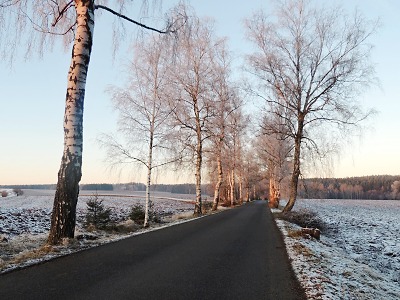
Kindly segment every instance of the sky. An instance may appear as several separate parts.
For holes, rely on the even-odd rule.
[[[70,61],[70,49],[64,51],[62,45],[54,47],[53,52],[46,52],[42,58],[34,57],[27,60],[18,56],[11,67],[1,63],[0,74],[0,185],[13,184],[39,184],[56,183],[63,149],[63,119],[68,68]],[[400,83],[400,34],[400,0],[332,0],[331,3],[337,3],[350,13],[357,9],[368,19],[381,19],[382,25],[378,32],[369,42],[375,45],[372,55],[380,85],[371,87],[358,97],[363,106],[376,109],[378,113],[368,124],[367,128],[361,137],[356,137],[344,148],[339,158],[335,158],[328,176],[345,177],[388,174],[393,175],[400,175],[400,137],[398,133],[400,128],[400,95],[397,90]],[[126,167],[122,172],[110,169],[105,161],[105,154],[97,141],[101,134],[115,132],[117,116],[112,107],[109,95],[105,91],[109,85],[124,85],[123,67],[134,54],[129,51],[129,47],[121,47],[113,59],[111,25],[113,17],[103,14],[96,17],[94,40],[85,97],[83,171],[81,183],[113,183],[133,181],[143,181],[144,171]],[[244,2],[240,0],[188,0],[200,17],[212,17],[215,21],[216,36],[228,37],[230,49],[234,54],[236,65],[240,64],[245,54],[252,51],[252,45],[246,40],[243,20],[262,7],[267,13],[272,11],[272,0],[253,0]],[[166,183],[190,181],[178,174],[160,175],[157,181]],[[161,17],[141,18],[139,11],[132,14],[144,22],[158,20],[162,17],[162,12],[155,11]],[[167,10],[179,1],[167,0],[162,2],[162,9]],[[316,176],[326,176],[326,170],[313,170]],[[129,32],[133,35],[138,35],[138,29],[133,26]],[[240,78],[241,71],[238,67],[235,71]]]

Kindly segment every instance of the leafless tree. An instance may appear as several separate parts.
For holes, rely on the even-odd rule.
[[[259,50],[248,57],[249,71],[259,79],[260,86],[254,89],[259,97],[263,98],[270,113],[274,114],[284,112],[280,117],[284,120],[285,131],[292,140],[294,145],[290,197],[284,211],[290,211],[296,202],[298,181],[301,171],[301,155],[302,147],[307,147],[318,152],[318,142],[315,138],[315,133],[322,130],[326,132],[347,130],[359,126],[361,121],[370,115],[371,111],[364,112],[356,98],[360,87],[364,87],[372,82],[373,68],[369,61],[371,46],[366,42],[376,28],[376,23],[369,23],[356,12],[353,16],[348,16],[341,9],[314,7],[308,0],[290,0],[277,7],[275,15],[269,18],[261,11],[255,14],[246,22],[249,38]]]
[[[171,63],[171,56],[168,52],[168,38],[159,36],[149,36],[146,40],[136,44],[133,50],[135,55],[128,69],[127,83],[125,88],[113,87],[109,90],[112,96],[114,107],[119,113],[118,127],[125,140],[121,143],[114,133],[101,136],[100,142],[107,150],[107,158],[113,166],[118,166],[135,163],[145,166],[147,173],[146,196],[144,227],[149,226],[149,210],[151,205],[150,192],[153,169],[178,161],[180,156],[173,152],[169,146],[167,122],[174,108],[167,105],[168,100],[166,92],[168,84],[167,71]]]
[[[243,201],[248,202],[253,198],[255,198],[252,192],[255,190],[257,185],[262,181],[262,169],[260,166],[260,162],[259,158],[255,154],[257,150],[251,143],[248,143],[247,146],[243,147],[242,164],[241,162],[244,188],[245,192]]]
[[[282,120],[276,115],[268,115],[264,116],[261,126],[260,135],[255,142],[255,146],[257,150],[258,156],[261,162],[266,166],[269,183],[269,206],[273,208],[278,208],[281,195],[281,183],[289,174],[289,160],[293,148],[291,141],[286,133],[282,124]]]
[[[215,112],[207,131],[210,133],[210,140],[209,149],[207,149],[207,154],[209,161],[209,172],[218,176],[210,176],[213,182],[215,181],[213,204],[212,210],[216,210],[218,206],[220,197],[220,190],[224,180],[224,169],[222,160],[223,150],[226,145],[226,132],[228,124],[228,118],[234,111],[240,107],[241,103],[237,90],[230,81],[231,69],[231,59],[226,47],[226,43],[221,43],[212,58],[213,60],[213,66],[216,75],[215,80],[211,83],[215,98]]]
[[[230,113],[227,119],[228,123],[227,128],[227,135],[226,139],[227,147],[225,148],[224,159],[227,171],[227,181],[230,189],[229,192],[229,197],[231,205],[232,206],[237,202],[235,201],[241,198],[241,181],[240,172],[242,164],[243,141],[249,122],[249,116],[246,115],[243,110],[242,105],[237,104],[235,110]],[[241,99],[237,97],[236,101],[241,101]]]
[[[189,162],[194,164],[196,187],[196,199],[194,213],[196,216],[202,214],[202,203],[201,190],[202,174],[203,152],[204,143],[210,136],[208,129],[208,125],[215,113],[215,102],[216,98],[212,88],[215,77],[215,72],[212,59],[216,48],[221,41],[217,40],[214,36],[210,21],[201,20],[195,16],[192,15],[180,32],[178,44],[179,51],[176,55],[175,64],[171,67],[170,71],[172,103],[176,108],[174,111],[174,123],[176,130],[176,145],[181,148],[182,153],[186,153],[189,158]]]
[[[83,126],[83,112],[86,82],[93,41],[93,36],[95,21],[95,11],[103,11],[113,14],[119,19],[159,33],[166,33],[174,31],[171,24],[167,26],[164,31],[149,27],[130,18],[125,14],[129,6],[133,5],[132,1],[107,1],[81,0],[55,0],[51,1],[43,0],[32,1],[28,0],[0,0],[0,25],[2,25],[0,50],[4,58],[13,59],[13,55],[20,45],[24,46],[27,54],[36,49],[41,53],[54,43],[54,38],[60,36],[68,46],[73,43],[71,63],[69,68],[64,119],[64,148],[58,175],[58,179],[53,208],[49,236],[47,242],[51,244],[57,244],[64,238],[74,237],[76,218],[76,208],[79,191],[79,184],[82,174]],[[113,9],[105,4],[107,3],[116,7]]]
[[[215,84],[217,98],[215,110],[215,114],[210,123],[208,132],[210,133],[210,142],[206,150],[208,161],[208,170],[209,168],[211,182],[215,182],[214,188],[213,205],[213,210],[217,209],[219,203],[221,186],[226,179],[224,175],[229,169],[228,164],[228,157],[224,158],[228,151],[227,147],[229,143],[228,139],[229,131],[229,123],[230,115],[240,108],[241,104],[237,91],[226,82],[222,83],[217,80]]]

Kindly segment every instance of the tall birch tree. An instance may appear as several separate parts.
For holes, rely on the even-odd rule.
[[[226,43],[221,43],[217,49],[215,49],[215,54],[212,58],[213,63],[213,67],[215,71],[215,79],[212,83],[212,88],[215,99],[215,112],[213,117],[210,121],[209,129],[211,142],[207,150],[209,158],[213,162],[210,162],[210,168],[216,168],[216,173],[212,210],[217,210],[220,197],[220,192],[224,179],[224,168],[222,160],[223,150],[227,143],[226,136],[229,116],[237,109],[238,109],[241,103],[238,99],[238,92],[230,81],[231,69],[231,57],[226,47]],[[215,164],[217,166],[211,167]]]
[[[285,132],[282,124],[282,120],[277,117],[277,115],[271,115],[272,119],[265,116],[261,125],[261,130],[260,135],[256,141],[256,147],[259,159],[266,166],[269,183],[269,206],[273,208],[278,208],[281,195],[281,182],[290,175],[289,161],[292,154],[293,147],[291,141]]]
[[[33,1],[29,0],[1,0],[0,5],[0,21],[9,31],[6,39],[2,32],[1,52],[7,58],[12,60],[14,51],[22,44],[28,53],[34,49],[38,49],[41,53],[52,45],[55,36],[62,36],[66,45],[73,43],[70,68],[68,72],[64,119],[64,146],[58,178],[52,213],[50,230],[47,242],[51,244],[57,244],[64,238],[74,237],[76,218],[76,208],[79,191],[79,184],[82,174],[83,128],[83,113],[86,82],[91,54],[95,21],[95,10],[102,10],[110,13],[123,20],[160,33],[164,33],[172,31],[170,27],[162,31],[144,25],[124,15],[125,9],[133,3],[126,1],[64,0],[47,1],[43,0]],[[105,5],[109,2],[118,8],[113,9]]]
[[[356,12],[353,16],[349,16],[340,9],[314,7],[309,0],[290,0],[279,6],[272,17],[268,17],[261,11],[255,14],[246,22],[249,38],[257,48],[256,52],[248,57],[249,71],[257,77],[260,83],[257,95],[264,99],[269,113],[286,112],[281,116],[285,121],[285,131],[292,140],[294,146],[292,171],[289,200],[283,211],[290,211],[294,206],[297,196],[298,179],[301,173],[301,154],[304,147],[318,151],[318,141],[315,137],[317,132],[323,129],[327,132],[341,132],[357,127],[372,111],[362,111],[361,105],[355,96],[359,95],[359,88],[371,83],[373,71],[369,58],[371,47],[367,42],[377,26],[366,21]]]
[[[101,142],[107,150],[107,157],[112,165],[119,166],[135,162],[146,167],[147,172],[144,228],[149,225],[149,211],[151,204],[150,192],[152,180],[152,173],[154,169],[179,160],[179,155],[170,150],[167,121],[172,114],[173,107],[168,107],[168,84],[167,71],[171,64],[171,57],[168,46],[168,39],[160,36],[149,36],[146,40],[136,44],[133,50],[135,56],[127,71],[128,81],[125,88],[112,87],[110,91],[114,106],[119,115],[118,125],[119,131],[123,136],[123,143],[114,134],[102,136]]]
[[[249,123],[249,118],[243,111],[241,104],[237,104],[237,109],[232,112],[227,119],[228,120],[227,133],[227,148],[225,152],[226,157],[225,159],[228,170],[227,175],[227,181],[230,189],[229,194],[231,206],[235,206],[236,200],[240,199],[241,195],[241,182],[240,171],[242,164],[243,140],[245,136],[245,132],[247,127]],[[238,97],[236,100],[241,101]]]
[[[175,93],[174,97],[171,99],[176,108],[174,111],[175,125],[177,131],[176,140],[182,148],[184,152],[188,153],[190,162],[194,162],[196,190],[196,199],[194,213],[196,215],[202,215],[202,200],[201,191],[202,175],[203,153],[204,144],[210,135],[207,128],[210,120],[215,113],[214,104],[214,97],[212,91],[212,84],[214,77],[214,71],[211,57],[213,56],[215,48],[219,42],[215,40],[210,25],[193,15],[191,18],[181,30],[178,45],[179,51],[176,56],[174,65],[171,69],[171,87]]]

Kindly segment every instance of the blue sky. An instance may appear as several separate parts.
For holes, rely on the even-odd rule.
[[[0,70],[0,87],[1,91],[0,106],[0,184],[56,183],[63,146],[63,119],[67,72],[70,61],[70,50],[64,51],[61,46],[56,46],[52,52],[44,54],[42,59],[33,58],[27,61],[20,57],[16,59],[12,68],[2,64]],[[376,66],[377,75],[380,81],[380,87],[373,87],[359,97],[366,107],[373,107],[380,112],[370,123],[370,129],[366,130],[361,138],[355,138],[350,146],[345,148],[339,160],[335,160],[332,176],[340,177],[385,174],[400,174],[400,138],[398,132],[400,128],[400,97],[398,92],[400,63],[400,17],[400,0],[337,0],[330,2],[340,4],[351,13],[356,7],[369,19],[381,18],[383,24],[379,32],[371,41],[375,46],[372,58]],[[132,54],[123,50],[117,53],[116,58],[112,58],[111,18],[103,14],[96,19],[94,43],[87,84],[85,104],[83,170],[82,183],[141,181],[143,173],[127,169],[121,174],[109,171],[104,160],[104,152],[100,149],[96,140],[101,133],[109,133],[115,130],[116,117],[105,89],[110,84],[121,84],[125,81],[121,70],[126,60]],[[245,39],[242,20],[261,6],[267,11],[271,9],[271,1],[253,0],[244,2],[240,0],[191,0],[190,2],[199,16],[209,16],[215,19],[215,25],[217,36],[228,36],[231,50],[239,63],[243,54],[250,51],[252,46]],[[172,7],[177,1],[163,1],[163,10]],[[167,180],[158,180],[170,182],[177,178],[172,177]],[[138,30],[132,27],[133,35]]]

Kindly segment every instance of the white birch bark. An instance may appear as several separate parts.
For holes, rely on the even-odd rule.
[[[194,212],[194,215],[201,215],[202,213],[202,206],[201,185],[201,181],[202,159],[202,154],[203,156],[202,149],[203,145],[202,136],[202,128],[200,122],[199,111],[197,105],[197,101],[194,106],[195,114],[195,118],[197,135],[196,156],[196,170],[195,174],[196,182],[196,200]]]
[[[149,225],[149,212],[151,205],[150,193],[151,181],[152,168],[153,158],[152,159],[153,153],[154,134],[155,126],[155,112],[156,108],[155,105],[155,101],[153,104],[153,112],[151,120],[150,129],[149,147],[148,151],[147,174],[146,197],[145,206],[145,212],[144,227],[148,227]]]
[[[215,186],[214,192],[213,205],[212,209],[213,211],[217,210],[219,202],[220,195],[220,188],[222,184],[223,180],[223,176],[222,161],[221,157],[222,153],[222,140],[218,142],[217,148],[218,146],[217,153],[217,159],[216,157],[217,163],[218,177],[217,182]]]
[[[56,244],[60,242],[62,238],[73,238],[75,229],[76,209],[79,191],[79,183],[81,178],[82,172],[83,130],[83,117],[84,101],[86,80],[89,64],[93,38],[94,24],[94,5],[93,1],[84,0],[80,1],[76,0],[75,3],[77,25],[72,53],[71,63],[68,74],[68,81],[66,97],[66,103],[64,119],[64,149],[60,169],[58,175],[58,180],[51,220],[51,225],[48,240],[48,244]]]
[[[231,171],[230,191],[230,195],[231,205],[233,207],[235,203],[235,196],[236,198],[235,187],[236,182],[235,177],[235,167],[234,165]]]

